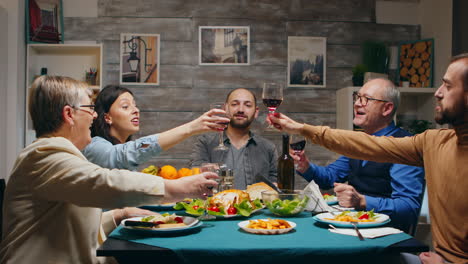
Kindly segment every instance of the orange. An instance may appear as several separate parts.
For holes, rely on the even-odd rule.
[[[177,179],[178,177],[177,169],[174,167],[170,165],[166,165],[162,167],[161,168],[158,174],[162,177],[166,179]]]
[[[192,174],[192,170],[191,170],[187,168],[182,168],[178,170],[178,177],[180,177],[191,176]]]
[[[193,167],[192,170],[192,175],[200,174],[201,172],[199,167]]]

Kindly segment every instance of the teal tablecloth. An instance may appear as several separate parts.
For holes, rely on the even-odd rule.
[[[294,222],[298,225],[292,232],[278,235],[260,235],[247,233],[240,229],[237,224],[245,219],[205,221],[203,226],[199,231],[179,236],[167,237],[150,236],[138,233],[119,227],[111,233],[110,237],[171,249],[177,254],[182,262],[199,263],[208,260],[222,261],[222,263],[239,263],[239,261],[249,261],[253,263],[286,263],[313,262],[321,260],[329,260],[333,258],[343,261],[350,258],[371,258],[381,255],[385,248],[395,243],[412,238],[407,234],[403,233],[361,241],[356,237],[332,233],[324,226],[313,220],[309,213],[304,212],[297,217],[283,218]],[[279,218],[266,212],[254,216],[248,219],[269,218]]]

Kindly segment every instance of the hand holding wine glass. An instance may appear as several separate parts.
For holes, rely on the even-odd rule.
[[[269,83],[264,83],[262,95],[262,99],[264,104],[268,109],[269,112],[268,115],[272,115],[276,112],[276,108],[280,106],[283,100],[283,90],[281,85],[277,83],[271,82]],[[268,125],[267,129],[273,129],[273,125]]]
[[[228,149],[224,144],[223,135],[224,128],[220,128],[219,130],[218,128],[219,138],[219,145],[214,149],[224,151]],[[210,104],[210,109],[221,109],[225,110],[224,107],[225,103],[223,102],[217,102]],[[222,124],[226,125],[229,123],[223,123]]]
[[[298,170],[299,166],[299,164],[303,160],[305,156],[303,150],[304,150],[306,145],[306,141],[305,137],[299,134],[292,134],[294,135],[290,135],[290,147],[295,160],[295,170]]]

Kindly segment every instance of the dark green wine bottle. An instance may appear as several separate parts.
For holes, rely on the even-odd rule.
[[[278,175],[278,187],[281,189],[290,190],[294,190],[294,176],[295,172],[294,167],[294,162],[293,158],[289,155],[289,134],[282,134],[282,142],[283,148],[282,153],[279,158],[278,161],[277,171]]]

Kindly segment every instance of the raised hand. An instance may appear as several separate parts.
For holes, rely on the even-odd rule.
[[[216,173],[212,172],[203,172],[203,173],[191,176],[184,177],[174,180],[165,180],[165,202],[175,202],[180,201],[187,197],[194,198],[205,198],[208,194],[208,196],[212,195],[213,186],[214,187],[218,185],[215,179],[219,179],[219,177]]]
[[[190,128],[190,134],[194,135],[210,131],[218,131],[225,128],[230,121],[230,119],[226,116],[226,112],[221,109],[211,109],[196,119],[188,123]]]
[[[310,162],[305,154],[305,150],[299,151],[290,150],[290,154],[291,156],[294,160],[295,165],[295,169],[301,173],[304,173],[309,168],[310,164],[309,165]]]
[[[267,122],[273,125],[278,130],[286,132],[290,134],[301,134],[302,130],[303,130],[304,124],[299,123],[295,121],[283,114],[277,113],[273,114],[275,115],[271,115],[267,116]]]

